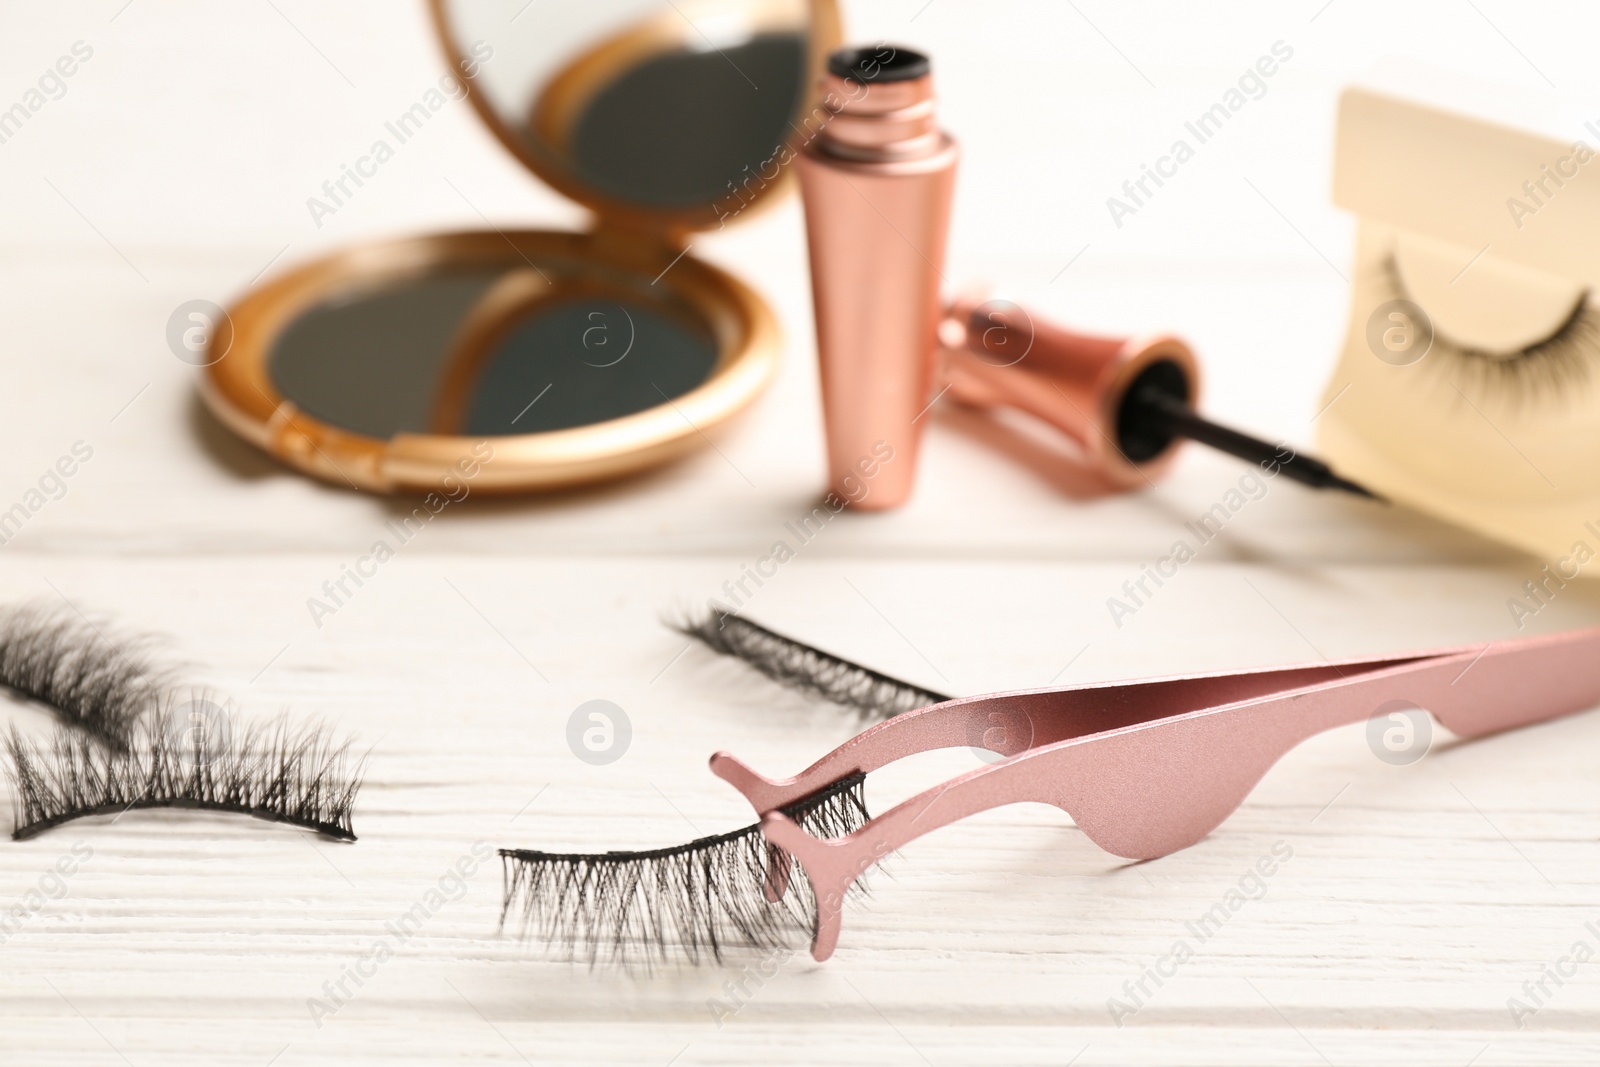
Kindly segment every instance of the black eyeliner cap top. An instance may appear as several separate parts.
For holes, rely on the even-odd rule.
[[[929,58],[924,54],[905,47],[879,43],[873,46],[847,47],[836,50],[830,55],[827,65],[828,72],[837,77],[863,83],[872,82],[895,82],[913,80],[928,75],[932,67]]]

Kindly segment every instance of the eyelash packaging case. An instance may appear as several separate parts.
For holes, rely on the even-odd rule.
[[[1600,551],[1600,327],[1589,295],[1600,276],[1600,159],[1600,115],[1563,114],[1561,103],[1408,65],[1382,71],[1368,84],[1347,88],[1340,101],[1333,182],[1333,201],[1358,217],[1349,322],[1341,356],[1320,403],[1319,446],[1342,471],[1390,499],[1548,559],[1562,578],[1574,578]]]

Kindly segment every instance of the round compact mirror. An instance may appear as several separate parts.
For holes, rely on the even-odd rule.
[[[440,88],[468,100],[501,141],[537,175],[596,214],[592,231],[489,230],[423,236],[345,250],[289,271],[245,294],[211,338],[203,389],[208,406],[233,430],[301,470],[374,492],[430,488],[471,466],[475,487],[511,492],[593,481],[652,466],[701,445],[707,432],[748,405],[770,380],[777,361],[777,330],[765,303],[737,279],[686,254],[689,233],[724,224],[783,190],[796,143],[810,127],[820,66],[840,39],[834,0],[588,0],[554,10],[516,0],[432,0],[434,19],[452,68]]]

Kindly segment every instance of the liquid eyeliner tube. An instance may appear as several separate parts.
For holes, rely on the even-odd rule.
[[[937,125],[929,60],[923,55],[900,46],[841,49],[830,57],[822,84],[824,123],[796,158],[805,209],[831,490],[856,507],[876,510],[900,506],[914,486],[921,433],[937,375],[936,331],[941,317],[940,288],[958,147]]]

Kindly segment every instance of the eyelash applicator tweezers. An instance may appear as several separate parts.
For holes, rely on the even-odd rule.
[[[997,694],[959,699],[904,713],[871,727],[790,779],[767,779],[725,751],[711,757],[711,770],[737,788],[757,811],[768,848],[767,899],[776,903],[789,891],[790,857],[799,861],[815,902],[812,953],[819,962],[832,955],[840,935],[843,899],[858,878],[892,851],[940,827],[972,814],[1011,803],[1038,802],[1060,807],[1101,849],[1129,859],[1156,859],[1200,841],[1235,810],[1270,767],[1297,744],[1328,729],[1364,720],[1390,704],[1417,705],[1462,738],[1472,738],[1585,710],[1600,702],[1600,627],[1444,650],[1298,666]],[[838,838],[816,838],[781,811],[842,781],[923,751],[962,746],[983,747],[1008,757],[929,789]]]

